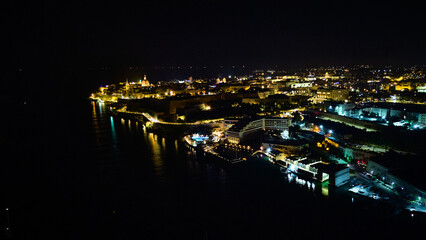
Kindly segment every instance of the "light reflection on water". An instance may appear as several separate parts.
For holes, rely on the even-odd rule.
[[[96,108],[96,103],[94,102],[92,102],[92,116],[93,120],[92,122],[94,126],[95,131],[97,131],[99,129],[98,118]]]
[[[151,146],[152,150],[152,154],[151,155],[155,168],[155,172],[158,176],[162,176],[163,174],[163,161],[161,147],[158,141],[157,140],[157,135],[152,133],[149,133],[149,142]]]
[[[92,116],[95,117],[97,116],[96,109],[96,103],[94,102],[92,102]]]
[[[238,211],[234,214],[240,216],[247,212],[253,212],[253,205],[267,212],[279,222],[283,218],[279,214],[283,212],[282,206],[291,206],[296,203],[303,207],[294,210],[286,208],[289,214],[309,216],[313,215],[322,216],[323,211],[332,219],[340,219],[334,213],[333,204],[317,205],[311,203],[333,200],[333,188],[329,190],[327,184],[318,183],[297,175],[279,172],[276,167],[266,168],[264,163],[252,159],[241,165],[223,167],[214,160],[210,161],[199,159],[194,150],[188,150],[179,139],[162,137],[147,131],[146,127],[140,122],[132,122],[126,123],[125,119],[111,117],[106,113],[104,108],[93,103],[91,107],[93,132],[96,138],[96,149],[99,162],[104,161],[108,163],[106,159],[114,158],[115,149],[118,162],[101,169],[102,177],[108,181],[109,190],[116,196],[120,196],[124,193],[127,197],[123,197],[113,203],[118,205],[123,201],[126,206],[133,206],[129,210],[127,217],[135,212],[143,212],[154,203],[160,202],[158,209],[153,210],[153,216],[164,209],[164,216],[169,217],[169,213],[181,208],[183,212],[178,212],[173,220],[179,221],[184,213],[188,211],[196,212],[200,209],[207,211],[217,204],[216,209],[224,209],[228,211],[220,211],[212,210],[209,214],[213,215],[214,221],[228,217],[227,212]],[[276,199],[277,204],[268,204],[272,199]],[[182,208],[181,202],[190,202]],[[176,203],[168,208],[170,202]],[[349,197],[348,202],[353,205],[352,201]],[[140,221],[140,214],[135,219]],[[327,199],[320,197],[329,195]],[[249,220],[256,221],[257,217]],[[271,185],[275,187],[264,187]],[[337,206],[347,206],[342,204]],[[324,211],[321,210],[325,206]]]
[[[300,186],[307,187],[305,188],[310,189],[314,190],[315,189],[315,185],[314,183],[310,181],[299,177],[293,173],[287,173],[287,179],[289,183],[294,183]]]
[[[105,110],[105,104],[101,102],[101,103],[98,104],[99,108],[99,112],[100,118],[102,118],[104,114]]]
[[[98,103],[92,102],[92,122],[96,140],[96,148],[99,150],[108,148],[109,146],[108,142],[111,140],[107,133],[109,132],[110,124],[106,118],[105,110],[105,106],[104,103]],[[95,106],[98,105],[97,107]]]
[[[322,194],[326,197],[330,196],[329,195],[329,192],[328,185],[324,184],[322,184],[321,191]]]
[[[180,142],[176,139],[170,139],[147,131],[145,125],[139,122],[121,118],[116,118],[120,120],[121,124],[116,125],[114,117],[108,116],[105,112],[105,107],[99,106],[99,108],[95,108],[96,103],[93,103],[93,112],[94,126],[108,118],[108,128],[97,132],[97,138],[103,138],[106,130],[108,131],[111,142],[112,155],[118,158],[120,150],[125,154],[129,151],[137,151],[137,153],[130,153],[131,161],[140,162],[150,162],[153,175],[158,180],[164,182],[171,178],[169,171],[181,171],[176,169],[170,170],[170,165],[175,163],[179,155],[186,159],[183,163],[188,173],[191,179],[195,181],[206,178],[221,184],[226,184],[229,178],[227,170],[217,166],[213,163],[200,162],[197,158],[195,150],[188,150],[185,148],[180,148]],[[298,176],[292,173],[288,174],[284,175],[288,183],[294,184],[301,187],[304,191],[313,192],[327,196],[324,188],[316,183]],[[124,151],[119,145],[119,140],[120,144],[136,146],[128,148]],[[104,147],[99,149],[105,151]],[[102,128],[102,126],[97,127]]]
[[[286,170],[282,169],[285,173],[284,175],[288,182],[288,183],[297,185],[307,191],[316,193],[317,194],[327,198],[329,197],[329,193],[328,184],[327,182],[321,183],[322,182],[311,181],[307,179],[299,177],[299,176],[293,173]]]
[[[120,162],[118,158],[122,158],[121,152],[125,155],[128,160],[136,162],[142,162],[145,164],[150,161],[152,165],[154,175],[160,179],[164,178],[164,161],[166,149],[166,138],[159,139],[157,135],[153,133],[149,133],[144,125],[135,121],[127,120],[123,118],[116,118],[109,116],[106,112],[104,103],[100,103],[92,102],[92,121],[95,138],[95,144],[97,152],[97,156],[102,166],[113,166]],[[176,147],[170,150],[177,152],[177,141],[175,141]],[[116,121],[120,122],[117,126]],[[138,145],[139,147],[134,147]]]
[[[104,104],[93,102],[92,111],[93,122],[96,134],[97,140],[105,138],[105,134],[111,138],[111,147],[113,155],[118,158],[120,149],[118,145],[119,139],[124,145],[134,144],[144,151],[130,156],[139,161],[151,161],[154,175],[160,180],[165,180],[167,177],[166,169],[169,162],[173,162],[178,155],[184,153],[187,160],[185,163],[187,170],[192,175],[191,179],[196,179],[204,177],[212,177],[222,184],[226,183],[228,179],[227,171],[222,168],[217,168],[214,164],[208,163],[201,163],[197,160],[196,151],[192,149],[187,151],[186,148],[180,148],[178,139],[169,139],[151,132],[148,132],[144,124],[138,122],[120,118],[121,124],[116,125],[114,117],[109,116],[105,113],[105,108]],[[310,181],[302,178],[292,173],[284,174],[288,182],[304,188],[305,190],[314,192],[316,188],[316,183]],[[108,128],[104,129],[99,123],[104,122],[109,117]],[[101,151],[106,151],[106,148],[97,148]],[[167,146],[174,146],[174,147],[167,149]],[[96,104],[98,104],[99,108],[96,108]],[[321,192],[325,193],[324,188]]]
[[[163,136],[161,139],[163,139],[161,141],[162,149],[164,149],[165,151],[166,147],[166,140]]]
[[[117,160],[118,158],[118,147],[117,134],[115,129],[114,120],[112,116],[110,116],[111,132],[112,136],[113,144],[114,155]]]

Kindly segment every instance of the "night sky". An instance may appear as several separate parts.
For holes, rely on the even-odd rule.
[[[394,65],[424,64],[426,58],[425,17],[419,2],[388,3],[375,3],[364,1],[342,1],[335,3],[296,1],[289,3],[281,1],[236,2],[226,1],[196,1],[186,2],[142,1],[125,3],[120,1],[75,2],[43,1],[33,2],[11,1],[3,8],[6,26],[1,30],[8,45],[3,45],[14,61],[7,61],[16,65],[48,65],[61,67],[65,65],[94,66],[108,65],[113,66],[137,65],[146,67],[159,66],[210,65],[275,65],[296,67],[359,64]]]

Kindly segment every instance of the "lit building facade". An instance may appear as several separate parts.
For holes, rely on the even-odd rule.
[[[418,116],[418,122],[422,124],[426,124],[426,113],[420,113]]]
[[[288,130],[291,125],[291,118],[262,118],[257,120],[249,121],[241,121],[236,124],[230,128],[227,132],[228,136],[228,140],[230,143],[237,144],[241,142],[242,140],[250,137],[262,130],[276,130],[283,131]]]
[[[343,101],[348,99],[349,95],[349,90],[347,89],[318,89],[317,94],[314,98],[314,102],[322,102],[328,100],[339,101]]]

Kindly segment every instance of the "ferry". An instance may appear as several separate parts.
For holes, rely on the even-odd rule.
[[[193,134],[191,135],[186,135],[184,138],[184,139],[186,146],[192,149],[194,148],[197,149],[202,148],[206,143],[206,142],[209,138],[210,137],[198,134]]]

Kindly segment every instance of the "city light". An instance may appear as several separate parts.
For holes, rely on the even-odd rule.
[[[421,109],[422,102],[416,102],[416,106],[403,104],[400,92],[405,91],[406,82],[396,83],[392,80],[403,76],[388,77],[388,81],[353,78],[349,69],[339,70],[319,68],[309,70],[309,75],[305,72],[292,75],[272,75],[278,71],[255,70],[252,74],[243,76],[229,75],[227,80],[222,74],[208,78],[191,79],[187,77],[153,84],[140,80],[136,83],[127,81],[117,85],[106,85],[89,96],[94,105],[98,105],[99,109],[94,107],[93,115],[98,117],[103,114],[111,116],[111,129],[115,131],[112,116],[120,116],[116,119],[136,120],[136,129],[141,124],[145,132],[177,130],[169,126],[183,127],[186,135],[183,139],[191,150],[214,156],[218,158],[238,161],[242,159],[250,161],[250,155],[266,157],[273,163],[278,165],[277,161],[285,162],[281,167],[294,172],[302,170],[313,174],[310,178],[321,181],[336,181],[337,177],[323,171],[316,163],[331,166],[335,165],[346,170],[350,169],[355,174],[347,175],[348,179],[362,180],[362,187],[351,186],[352,192],[376,199],[390,199],[381,192],[385,187],[391,191],[403,191],[399,198],[403,201],[419,204],[422,199],[412,186],[400,187],[400,182],[391,182],[391,173],[377,167],[370,155],[386,155],[390,147],[384,139],[391,141],[392,136],[380,137],[369,137],[365,132],[387,133],[390,126],[385,123],[390,121],[399,128],[392,129],[396,136],[405,130],[418,131],[426,126],[426,120]],[[393,139],[396,153],[414,151],[400,146]],[[313,184],[301,178],[296,178],[295,182],[313,189]],[[293,98],[290,102],[295,105],[292,109],[286,109],[289,102],[289,96]],[[371,70],[369,66],[365,71],[367,77]],[[201,129],[211,135],[197,133]],[[321,190],[328,194],[328,187]],[[330,129],[340,125],[339,130]],[[371,187],[379,189],[377,194]],[[323,175],[317,176],[318,170]],[[413,103],[410,99],[405,103]],[[403,77],[404,81],[411,78]],[[376,78],[383,79],[383,75]]]
[[[284,130],[282,133],[282,138],[285,139],[289,139],[289,131],[288,130]]]

